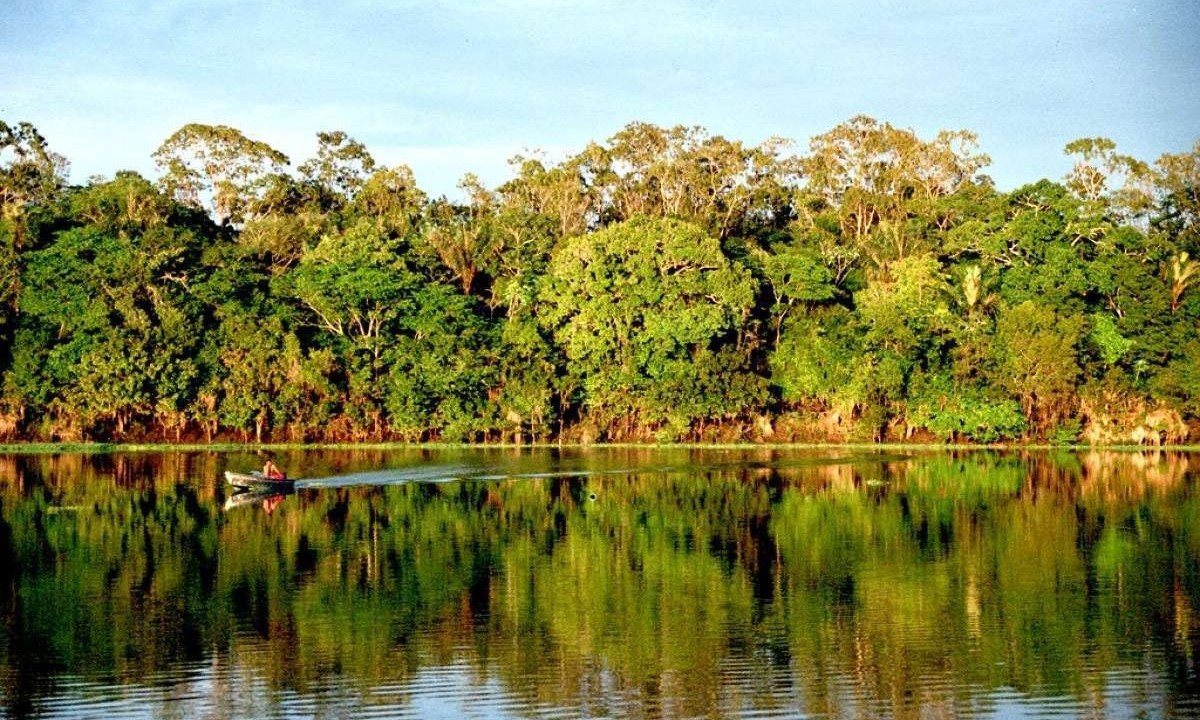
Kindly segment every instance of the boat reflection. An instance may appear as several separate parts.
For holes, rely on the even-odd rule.
[[[294,494],[294,489],[288,487],[268,491],[250,490],[236,493],[227,497],[222,508],[226,511],[241,507],[259,507],[270,515],[286,497]]]

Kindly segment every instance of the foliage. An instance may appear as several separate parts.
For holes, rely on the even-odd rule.
[[[211,203],[215,219],[220,223],[241,221],[246,206],[270,173],[277,172],[288,164],[288,158],[265,143],[247,138],[238,130],[228,126],[191,123],[184,126],[167,138],[154,153],[155,161],[164,172],[163,184],[168,194],[199,207],[205,194],[211,194]]]
[[[694,420],[739,413],[754,396],[753,389],[726,397],[712,391],[723,385],[727,389],[748,384],[739,378],[746,371],[715,351],[732,348],[739,322],[751,312],[755,291],[754,280],[745,269],[727,260],[715,238],[707,237],[699,227],[677,220],[640,217],[566,242],[554,255],[549,268],[549,281],[543,290],[544,317],[567,356],[568,372],[585,378],[585,405],[598,416],[613,422],[631,413],[654,425],[685,425]],[[702,380],[712,372],[714,385]]]
[[[954,440],[1061,439],[1082,425],[1081,387],[1121,394],[1129,408],[1154,407],[1200,422],[1196,373],[1200,264],[1200,145],[1149,163],[1123,154],[1105,137],[1082,138],[1066,146],[1076,163],[1063,182],[1042,179],[1003,193],[983,174],[989,161],[969,131],[942,131],[930,138],[860,115],[812,139],[803,153],[777,137],[753,146],[694,127],[634,123],[556,163],[537,153],[513,159],[514,177],[494,189],[468,174],[456,198],[426,196],[407,166],[381,167],[364,145],[340,130],[317,132],[315,155],[289,170],[287,158],[266,143],[223,125],[185,124],[153,153],[164,174],[156,184],[128,171],[67,187],[64,161],[31,124],[0,124],[0,435],[9,439],[465,439],[757,439],[770,436],[777,416],[814,418],[813,437],[901,440],[917,429]],[[1112,421],[1131,428],[1142,421],[1133,415]]]
[[[1099,350],[1102,361],[1109,366],[1116,365],[1130,350],[1135,342],[1122,336],[1121,335],[1113,318],[1105,314],[1095,314],[1092,319],[1092,330],[1089,337]]]
[[[1022,437],[1027,429],[1026,420],[1018,403],[1012,400],[998,400],[989,398],[969,388],[956,387],[948,383],[935,383],[912,399],[906,419],[911,426],[925,428],[938,437],[951,442],[963,439],[981,443],[993,443],[1004,440],[1013,440]]]
[[[828,403],[836,400],[850,383],[856,365],[855,354],[862,334],[855,329],[853,314],[842,308],[835,308],[827,313],[799,319],[788,327],[771,359],[772,379],[779,388],[785,401],[821,400]]]

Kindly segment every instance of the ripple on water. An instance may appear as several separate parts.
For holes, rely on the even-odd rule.
[[[333,675],[299,690],[273,688],[255,664],[243,662],[262,650],[251,644],[240,649],[238,656],[217,658],[146,675],[138,683],[77,676],[60,677],[34,705],[37,716],[53,718],[245,717],[390,718],[478,717],[483,718],[673,717],[698,715],[676,697],[648,697],[621,685],[602,667],[592,668],[601,677],[592,695],[580,694],[578,705],[563,706],[537,698],[535,688],[509,689],[492,670],[463,661],[426,665],[408,678],[368,686],[341,675]],[[802,678],[791,675],[792,668],[775,665],[754,654],[733,655],[721,661],[711,709],[702,715],[733,718],[888,717],[911,712],[913,717],[998,718],[1200,718],[1200,696],[1171,693],[1169,683],[1156,669],[1160,658],[1149,652],[1141,661],[1090,675],[1094,685],[1069,695],[956,682],[946,672],[923,676],[902,711],[849,672],[831,672],[823,679],[827,706],[807,708]]]
[[[379,717],[417,718],[436,717],[483,717],[560,716],[541,712],[543,709],[506,691],[496,679],[481,679],[479,670],[466,663],[451,664],[426,666],[406,681],[383,684],[369,689],[361,696],[362,703],[351,713],[354,717],[374,718]]]
[[[213,698],[211,677],[206,677],[203,667],[197,665],[179,666],[174,672],[159,672],[146,676],[143,682],[114,683],[109,680],[95,680],[84,677],[68,676],[55,684],[53,695],[41,699],[35,704],[39,717],[72,717],[136,718],[169,716],[196,717],[213,706]]]

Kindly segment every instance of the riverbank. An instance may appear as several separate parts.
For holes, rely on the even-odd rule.
[[[483,450],[560,449],[643,449],[648,450],[689,449],[712,450],[830,450],[927,451],[932,452],[982,450],[1031,451],[1200,452],[1200,444],[1160,445],[1112,445],[1021,443],[974,444],[966,443],[657,443],[439,443],[368,442],[364,443],[261,443],[214,442],[216,443],[18,443],[0,444],[0,454],[58,454],[69,453],[92,454],[159,452],[267,452],[309,450],[368,450],[377,451],[477,449]]]

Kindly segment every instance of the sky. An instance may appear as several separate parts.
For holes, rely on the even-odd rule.
[[[1062,146],[1078,137],[1109,136],[1121,152],[1146,160],[1191,149],[1200,137],[1200,5],[1194,0],[1128,3],[1105,0],[854,0],[819,3],[758,0],[494,0],[433,2],[417,0],[0,0],[0,121],[30,121],[71,164],[74,183],[129,168],[157,178],[150,153],[175,130],[189,122],[230,125],[281,150],[297,165],[314,153],[317,131],[340,129],[364,143],[383,165],[408,164],[427,193],[455,195],[458,178],[472,171],[493,187],[512,176],[508,158],[541,150],[552,160],[609,138],[631,121],[704,126],[709,132],[755,144],[773,136],[791,138],[802,152],[811,138],[860,113],[931,137],[940,129],[971,129],[993,161],[988,171],[1003,190],[1045,177],[1060,179],[1071,167]]]

